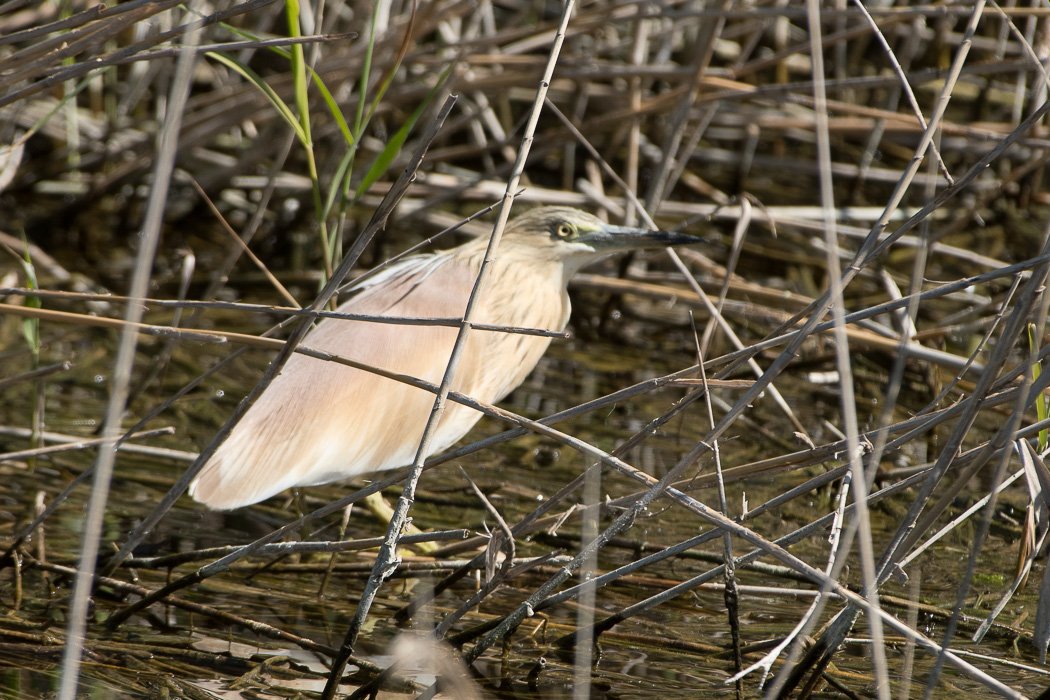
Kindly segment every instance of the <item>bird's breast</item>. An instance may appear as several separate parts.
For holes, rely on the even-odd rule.
[[[495,275],[491,280],[488,291],[481,296],[479,312],[475,316],[475,322],[518,329],[563,330],[567,324],[571,309],[567,293],[559,278],[522,279],[512,271],[506,279]],[[498,401],[523,382],[545,353],[551,342],[549,337],[520,333],[483,330],[472,330],[468,343],[471,355],[477,358],[472,366],[476,369],[463,377],[475,385],[464,391],[489,402]]]

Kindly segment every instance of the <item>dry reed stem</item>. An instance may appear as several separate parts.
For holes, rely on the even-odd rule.
[[[1042,8],[1006,7],[980,17],[973,6],[824,9],[809,32],[804,8],[754,4],[721,8],[592,4],[580,6],[566,31],[567,55],[549,83],[548,101],[570,124],[541,120],[520,201],[572,204],[621,216],[643,215],[633,191],[640,187],[661,224],[704,216],[712,229],[751,216],[750,235],[684,258],[716,303],[724,327],[741,336],[740,349],[726,353],[714,331],[704,358],[712,395],[693,385],[700,368],[666,369],[534,422],[517,411],[488,410],[517,427],[427,461],[427,469],[532,432],[620,468],[682,424],[678,456],[719,440],[725,485],[736,490],[777,474],[790,484],[741,516],[753,535],[775,535],[809,567],[820,559],[810,548],[834,516],[821,512],[788,536],[775,529],[777,509],[814,499],[845,471],[839,452],[884,481],[879,504],[914,503],[902,527],[919,533],[953,519],[956,499],[973,494],[967,479],[990,461],[1002,472],[1017,440],[1036,440],[1041,426],[1031,403],[1047,382],[1031,383],[1031,369],[1047,360],[1046,295],[1036,296],[1048,257],[1035,252],[1046,204],[1045,74]],[[0,8],[0,84],[7,86],[0,116],[0,138],[29,144],[23,169],[0,199],[9,231],[28,230],[32,259],[43,276],[43,311],[14,306],[33,291],[3,278],[4,327],[35,316],[52,339],[67,318],[71,334],[132,327],[109,317],[117,297],[56,295],[61,288],[96,292],[124,281],[88,267],[48,261],[99,202],[118,196],[134,203],[150,166],[157,124],[131,116],[155,113],[170,76],[167,57],[184,31],[201,27],[211,47],[222,45],[262,71],[278,95],[291,100],[294,83],[284,64],[260,46],[279,42],[278,7],[268,2],[210,7],[208,18],[185,17],[165,4],[137,2],[100,10],[79,5],[69,18]],[[554,29],[530,4],[444,1],[423,7],[411,25],[397,6],[376,45],[373,64],[381,73],[406,46],[405,66],[378,108],[375,127],[360,143],[362,163],[380,150],[384,132],[418,104],[428,80],[455,54],[462,112],[451,115],[395,220],[406,229],[457,222],[475,200],[488,203],[503,196],[524,114]],[[179,136],[180,164],[268,267],[276,264],[288,229],[306,227],[280,208],[312,185],[278,118],[256,90],[210,63],[198,75]],[[481,618],[469,608],[535,598],[537,609],[555,610],[582,590],[550,587],[577,564],[565,560],[538,580],[513,576],[473,594],[454,582],[484,559],[482,552],[404,607],[403,618],[427,606],[452,611],[441,628],[453,636]],[[135,329],[172,340],[212,336],[276,347],[280,341],[224,334],[204,313],[293,313],[280,309],[213,301],[228,279],[247,281],[232,265],[238,249],[226,245],[223,264],[197,272],[183,303],[165,281],[151,304],[196,311],[190,323],[159,321]],[[310,61],[349,114],[354,111],[364,43],[342,36],[359,28],[361,8],[352,3],[319,19]],[[581,276],[573,288],[588,299],[611,294],[627,317],[646,314],[671,298],[685,308],[692,294],[664,274],[633,264],[626,280]],[[613,531],[637,524],[624,521],[603,534],[597,579],[610,586],[642,569],[686,560],[733,528],[663,542],[660,556],[631,555]],[[859,399],[881,401],[856,431],[840,411],[819,418],[873,446],[863,457],[798,406],[814,399],[835,404],[810,377],[832,369],[836,352],[840,382],[853,370]],[[538,526],[575,528],[582,513],[567,511],[584,479],[581,473],[535,510],[506,521],[520,547]],[[648,407],[615,448],[597,450],[563,422],[634,404]],[[219,245],[192,214],[201,196],[177,181],[166,220],[171,244]],[[46,528],[87,471],[64,488],[44,482],[24,522]],[[212,369],[176,388],[155,372],[142,375],[163,390],[143,424],[215,380]],[[672,603],[673,596],[642,593],[624,615],[556,632],[581,638]],[[7,393],[77,375],[80,370],[50,375],[23,362],[4,381]],[[770,425],[764,396],[774,379],[796,414],[793,429]],[[315,141],[335,154],[343,137],[315,94]],[[629,507],[641,497],[617,473],[606,472],[607,508]],[[903,534],[883,565],[926,551],[911,567],[937,555],[918,535]],[[968,552],[969,572],[998,535],[991,531],[992,502]],[[260,543],[340,512],[360,491],[265,536]],[[943,612],[946,624],[969,630],[978,626],[960,612],[970,574],[960,566],[954,613]],[[694,435],[696,400],[706,397],[722,419],[708,436]],[[824,655],[797,687],[817,685],[838,647],[832,633],[817,642]],[[763,380],[737,387],[736,365],[752,357],[771,367]],[[22,538],[8,548],[23,610],[27,601]],[[913,659],[914,683],[945,656],[930,645]],[[723,570],[687,571],[663,590],[685,591]],[[672,491],[699,495],[716,477],[683,475]],[[382,182],[338,225],[351,227],[389,186]],[[256,32],[261,43],[228,34],[215,24],[220,18]],[[841,264],[848,265],[842,295],[821,296]],[[63,105],[62,83],[105,73],[82,82],[80,95]],[[820,177],[834,182],[835,208],[818,202]],[[650,514],[656,523],[689,517],[672,504]],[[812,435],[812,446],[801,450],[791,442],[791,430]],[[877,672],[878,693],[907,692]],[[47,529],[48,556],[62,558],[53,530]],[[85,318],[84,304],[109,303],[100,316]],[[536,559],[576,536],[562,531]],[[1022,333],[1029,319],[1039,323],[1030,349]],[[757,455],[736,450],[751,437],[763,446]],[[942,638],[940,650],[968,643],[954,634]],[[1010,508],[1021,498],[1016,486],[1001,491]],[[577,303],[582,335],[593,311]],[[232,567],[230,559],[206,567],[209,576]],[[979,233],[981,220],[1002,228],[1004,234]],[[333,177],[336,162],[321,162],[322,179]],[[50,196],[53,207],[15,205]],[[835,629],[844,637],[853,624],[841,615]],[[918,156],[928,144],[932,155],[925,173]],[[843,688],[861,687],[854,678],[836,676]],[[2,348],[0,358],[20,360],[19,351]],[[842,510],[848,542],[853,512]],[[187,350],[169,342],[174,363]],[[3,237],[11,250],[23,248],[16,236]],[[955,55],[950,71],[934,58]],[[751,205],[722,206],[738,195]],[[833,224],[839,235],[816,242]],[[413,134],[404,153],[424,142]],[[826,464],[825,475],[802,471]]]

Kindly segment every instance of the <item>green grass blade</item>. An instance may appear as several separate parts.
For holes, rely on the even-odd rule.
[[[314,83],[320,92],[328,108],[330,113],[335,120],[346,141],[348,146],[352,147],[356,141],[346,121],[336,100],[322,79],[313,69],[308,67],[310,73]]]
[[[309,146],[312,142],[308,93],[307,89],[308,85],[307,74],[304,50],[302,44],[294,44],[291,48],[291,64],[295,93],[295,100],[299,121],[306,138],[305,143]],[[289,36],[299,39],[302,35],[299,19],[300,6],[298,0],[285,0]]]
[[[378,17],[378,12],[374,10],[364,57],[359,84],[359,98],[355,114],[354,133],[359,139],[363,131],[365,124],[363,120],[365,97],[367,93],[377,29]]]
[[[307,71],[320,92],[333,118],[337,123],[348,145],[352,145],[355,140],[350,128],[333,95],[319,74],[311,66],[306,66]],[[222,27],[234,34],[250,41],[262,41],[264,37],[226,23],[219,23]],[[293,62],[293,53],[278,46],[271,46],[266,49]]]
[[[377,92],[371,103],[367,117],[362,119],[362,113],[368,69],[371,63],[371,56],[374,40],[374,26],[369,42],[362,82],[361,99],[358,104],[357,129],[356,133],[360,134],[362,129],[368,124],[378,108],[388,88],[391,84],[411,46],[412,28],[413,30],[416,8],[413,4],[409,21],[404,33],[403,39],[393,63],[380,82]],[[447,75],[447,70],[439,80],[438,84],[443,83]]]
[[[34,361],[39,357],[40,349],[39,318],[24,317],[22,321],[22,332],[31,350]],[[40,288],[35,273],[35,267],[32,262],[29,250],[29,246],[23,233],[23,242],[24,258],[20,261],[27,280],[27,288],[35,290]],[[34,296],[26,296],[24,306],[28,308],[41,308],[42,303],[40,297]]]
[[[450,64],[441,75],[437,83],[427,94],[410,117],[393,136],[384,148],[377,156],[369,168],[355,192],[354,201],[360,198],[374,182],[388,170],[391,163],[403,146],[409,134],[416,123],[437,92],[444,84],[451,71],[452,65]]]
[[[206,52],[208,56],[221,63],[239,74],[259,89],[270,101],[284,120],[291,126],[300,142],[306,147],[310,144],[308,134],[304,132],[302,126],[291,109],[269,85],[256,73],[238,60],[217,52]]]
[[[344,185],[348,178],[348,174],[351,170],[354,157],[356,153],[356,146],[351,146],[341,159],[334,177],[331,184],[325,204],[324,215],[326,219],[330,216],[335,205],[336,200],[342,193],[345,198]]]
[[[1048,397],[1042,394],[1035,400],[1037,415],[1037,420],[1041,422],[1045,420],[1050,412],[1050,407],[1048,407]],[[1028,331],[1029,351],[1034,354],[1038,351],[1039,346],[1034,335],[1037,329],[1034,323],[1028,324]],[[1050,431],[1044,429],[1039,432],[1039,451],[1043,452],[1047,447]],[[1041,366],[1037,361],[1032,364],[1033,383],[1039,379],[1041,372]]]

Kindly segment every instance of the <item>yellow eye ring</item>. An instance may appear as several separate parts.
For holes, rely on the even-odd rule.
[[[563,222],[557,226],[556,233],[557,236],[564,239],[570,237],[574,232],[574,228],[571,224]]]

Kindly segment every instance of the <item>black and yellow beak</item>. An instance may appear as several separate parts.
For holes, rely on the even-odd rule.
[[[664,247],[705,243],[706,239],[680,233],[606,224],[596,231],[579,234],[573,242],[586,244],[598,252],[613,252],[627,250]]]

